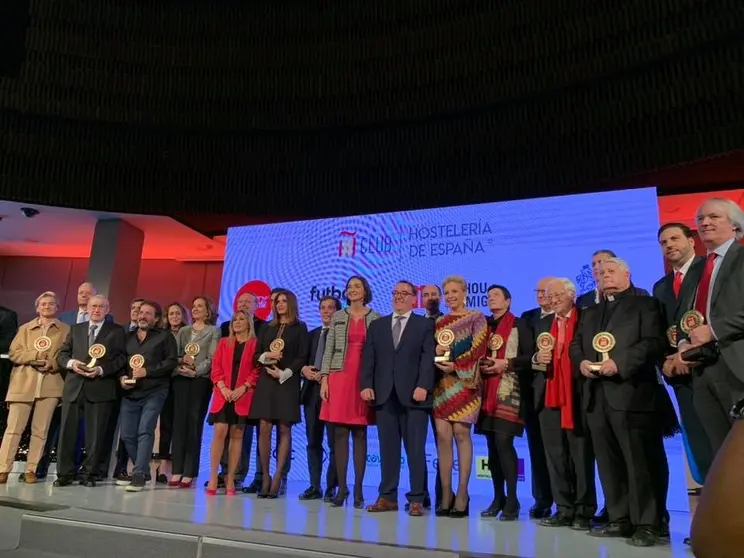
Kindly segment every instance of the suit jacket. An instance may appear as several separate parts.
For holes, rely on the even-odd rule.
[[[332,372],[341,370],[344,365],[347,346],[348,331],[351,317],[347,308],[334,313],[331,319],[330,328],[327,337],[321,371],[321,375],[327,375]],[[381,316],[375,311],[370,309],[364,317],[365,326],[368,332],[371,324]]]
[[[655,410],[658,382],[656,366],[663,353],[666,342],[661,312],[658,303],[652,297],[636,296],[631,292],[617,298],[616,306],[606,327],[601,329],[602,305],[584,310],[570,347],[570,354],[573,365],[578,367],[583,360],[597,361],[597,354],[592,345],[594,335],[603,330],[613,334],[617,343],[608,356],[617,364],[618,372],[615,376],[585,380],[583,392],[583,408],[590,409],[593,402],[593,394],[598,389],[602,389],[608,403],[613,409],[623,411],[651,412]]]
[[[369,325],[362,356],[361,389],[375,389],[375,405],[380,406],[387,402],[394,389],[402,406],[428,408],[432,406],[432,393],[434,386],[434,369],[433,364],[435,356],[434,321],[414,313],[410,314],[396,349],[394,345],[392,330],[392,314],[376,320]],[[413,392],[418,386],[427,390],[427,399],[422,402],[413,401]]]
[[[89,402],[98,403],[116,400],[117,396],[118,377],[124,373],[126,362],[124,331],[120,325],[109,322],[104,322],[94,343],[102,344],[106,349],[106,353],[102,358],[97,360],[96,365],[101,367],[104,375],[94,378],[85,378],[68,369],[68,364],[71,358],[87,364],[90,360],[88,353],[89,346],[88,337],[89,327],[88,322],[72,325],[60,351],[58,361],[65,377],[65,383],[61,401],[68,403],[74,403],[82,394]]]
[[[259,318],[254,315],[253,320],[254,324],[254,334],[256,338],[260,338],[262,328],[266,325],[266,321]],[[230,327],[231,321],[227,320],[220,325],[221,336],[224,338],[229,336],[230,332]]]
[[[597,299],[597,291],[594,289],[578,297],[575,304],[581,310],[595,306],[598,304]],[[630,289],[635,296],[651,296],[647,290],[634,286],[631,282]]]
[[[0,354],[7,354],[10,348],[11,343],[16,335],[18,328],[18,317],[16,312],[5,307],[0,307]]]
[[[75,309],[62,312],[58,315],[58,319],[63,323],[72,326],[77,324],[77,317],[80,309]],[[114,318],[112,314],[107,314],[104,320],[105,323],[114,323]]]
[[[51,321],[45,335],[51,340],[51,346],[45,353],[47,358],[52,361],[53,367],[51,371],[43,374],[29,364],[33,361],[40,360],[42,355],[34,348],[34,342],[44,333],[37,317],[21,326],[10,347],[9,352],[10,359],[14,365],[10,378],[10,382],[6,399],[7,402],[22,402],[31,403],[38,398],[60,398],[63,392],[64,382],[57,360],[61,347],[69,332],[70,328],[58,320]]]
[[[239,399],[234,404],[236,414],[241,417],[247,417],[249,413],[259,375],[259,370],[255,362],[255,354],[257,343],[257,338],[253,337],[246,342],[241,358],[236,382],[233,386],[233,364],[235,349],[235,344],[229,339],[224,338],[219,341],[213,358],[211,370],[211,378],[214,385],[212,398],[209,413],[218,413],[222,410],[226,402],[220,390],[216,387],[219,382],[223,382],[228,389],[232,390],[249,382],[252,387]]]
[[[192,338],[193,326],[189,325],[181,328],[178,333],[177,338],[178,355],[180,359],[185,355],[184,351],[187,344],[192,343],[196,343],[200,349],[194,361],[196,377],[209,377],[211,372],[212,360],[216,350],[218,342],[221,337],[221,333],[220,329],[213,325],[207,325]],[[177,367],[173,374],[178,376]],[[189,376],[183,376],[189,378]]]
[[[740,380],[744,381],[744,246],[735,241],[729,249],[720,265],[710,298],[709,323],[717,340],[721,356],[728,367]],[[693,308],[698,284],[702,275],[705,260],[702,259],[692,265],[688,271],[690,282],[685,281],[680,296],[680,314]],[[686,337],[677,324],[681,339]]]
[[[302,379],[301,396],[301,401],[302,405],[311,403],[315,397],[319,397],[319,391],[320,383],[315,381],[310,381],[303,377]],[[309,343],[307,362],[306,365],[314,365],[315,357],[323,327],[321,326],[312,330],[308,335]]]

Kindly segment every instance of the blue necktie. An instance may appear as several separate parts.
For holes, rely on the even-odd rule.
[[[318,370],[320,370],[322,366],[322,363],[325,347],[328,328],[323,328],[319,339],[314,362],[314,367]]]

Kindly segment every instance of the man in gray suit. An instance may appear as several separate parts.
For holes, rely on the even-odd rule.
[[[744,248],[738,242],[744,235],[744,213],[736,203],[727,199],[713,198],[704,202],[697,212],[696,219],[700,237],[707,250],[707,257],[691,267],[689,272],[693,281],[684,282],[680,296],[689,319],[679,324],[680,339],[676,361],[676,368],[684,372],[686,367],[691,368],[693,379],[694,406],[703,424],[715,454],[722,445],[731,427],[730,413],[732,406],[744,397]],[[681,356],[689,349],[704,346],[718,353],[717,358],[708,359],[695,367]],[[690,329],[690,311],[702,323],[685,334],[684,329]]]

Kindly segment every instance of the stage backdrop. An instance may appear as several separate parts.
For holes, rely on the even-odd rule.
[[[373,291],[372,307],[383,315],[392,312],[392,290],[397,280],[404,279],[419,285],[438,283],[449,274],[461,274],[469,281],[468,306],[487,312],[487,286],[496,283],[506,285],[513,294],[513,311],[518,314],[536,306],[534,287],[545,274],[572,279],[581,293],[594,288],[589,265],[593,251],[608,248],[629,262],[635,285],[649,289],[664,271],[656,234],[659,224],[657,195],[654,188],[633,190],[445,208],[233,228],[229,230],[220,297],[220,320],[229,320],[238,294],[248,290],[258,296],[257,314],[265,319],[270,313],[269,291],[276,286],[292,290],[298,296],[301,318],[311,329],[319,325],[318,303],[321,297],[328,294],[344,298],[343,288],[349,275],[360,274],[368,279]],[[484,438],[474,435],[475,452],[472,490],[491,495]],[[293,428],[293,447],[290,480],[307,481],[304,424]],[[681,446],[678,440],[670,446],[670,460],[680,464],[672,470],[674,487],[671,493],[680,497],[673,509],[687,509]],[[369,432],[368,463],[365,485],[375,486],[379,483],[380,465],[377,431],[374,427]],[[520,457],[521,499],[530,502],[530,467],[525,437],[515,442]],[[430,434],[427,452],[432,484],[437,462],[433,438]],[[401,462],[401,488],[408,488],[406,458]],[[203,470],[207,470],[209,431],[205,438]]]

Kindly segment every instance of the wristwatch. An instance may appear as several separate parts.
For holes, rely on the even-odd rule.
[[[732,407],[730,414],[731,418],[735,420],[744,419],[744,399],[742,399]]]

